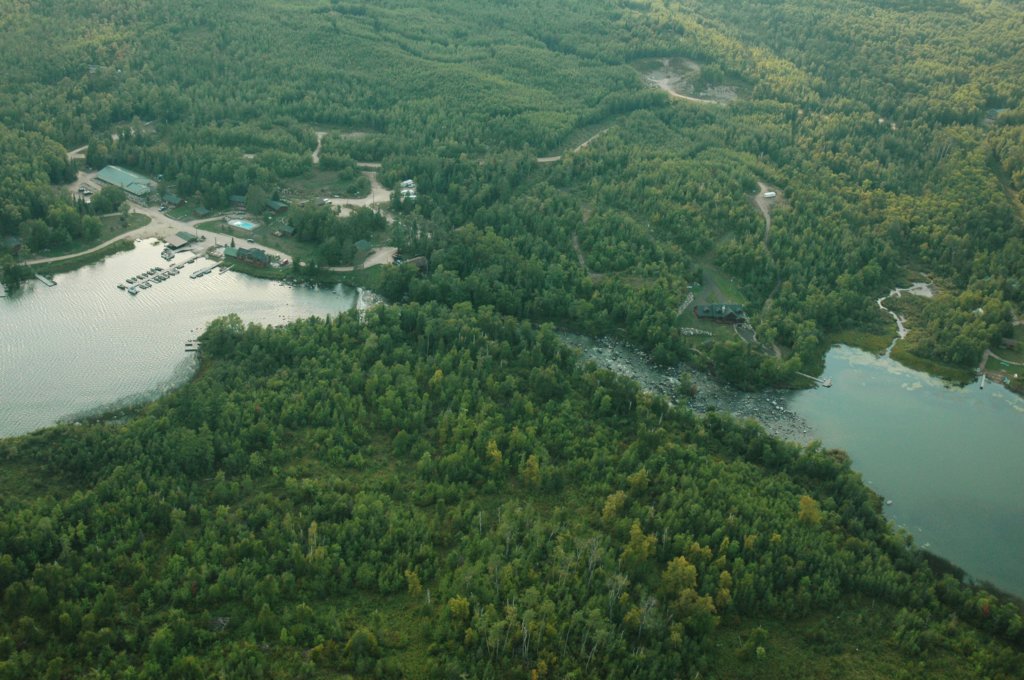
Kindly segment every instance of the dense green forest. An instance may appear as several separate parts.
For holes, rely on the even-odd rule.
[[[879,498],[864,486],[843,453],[772,440],[758,426],[717,415],[699,419],[613,374],[580,363],[549,328],[463,305],[386,307],[269,330],[222,318],[203,334],[204,366],[198,379],[125,421],[63,426],[0,443],[3,470],[0,506],[0,677],[327,677],[342,673],[371,677],[789,677],[796,668],[814,677],[1015,677],[1023,663],[1024,625],[1018,609],[949,576],[936,577],[921,552],[882,518]],[[812,617],[815,627],[794,641],[787,627]]]
[[[342,0],[60,0],[0,0],[0,275],[9,289],[25,272],[18,260],[91,241],[123,197],[106,190],[87,206],[62,189],[81,168],[114,163],[160,179],[160,188],[216,211],[242,195],[250,208],[325,177],[345,194],[366,194],[368,162],[387,189],[414,178],[419,198],[341,219],[321,205],[295,203],[288,218],[312,266],[349,261],[355,240],[380,237],[421,263],[386,268],[376,280],[393,307],[269,330],[220,319],[204,335],[202,371],[192,383],[129,418],[51,429],[0,444],[0,677],[744,677],[1013,678],[1024,664],[1024,624],[1018,607],[933,569],[907,536],[894,532],[842,453],[776,441],[752,424],[715,414],[700,418],[578,361],[547,325],[624,338],[665,366],[687,360],[744,389],[789,384],[796,370],[815,371],[828,344],[842,331],[893,335],[875,300],[895,285],[928,279],[940,295],[908,304],[914,329],[902,346],[922,359],[974,368],[984,350],[1012,332],[1024,299],[1024,16],[1015,0]],[[693,295],[700,302],[745,302],[758,343],[743,341],[730,330],[691,335]],[[650,63],[689,67],[691,94],[665,92],[641,72]],[[767,223],[754,200],[764,185],[779,191]]]
[[[338,172],[340,183],[359,186],[354,160],[380,162],[385,185],[413,176],[421,194],[390,234],[409,256],[426,254],[432,263],[425,281],[394,271],[387,289],[405,299],[484,303],[538,321],[557,318],[584,331],[622,334],[666,363],[709,356],[708,349],[680,334],[679,306],[710,263],[740,284],[763,349],[751,348],[749,386],[787,381],[795,367],[814,367],[833,333],[850,329],[888,332],[871,300],[892,285],[915,276],[931,279],[945,293],[981,298],[985,323],[966,323],[955,300],[927,307],[926,322],[951,336],[913,344],[920,355],[967,367],[1004,334],[1023,300],[1024,57],[1016,45],[1024,21],[1015,3],[789,0],[782,2],[493,2],[396,0],[371,4],[317,0],[257,3],[92,1],[27,4],[4,0],[0,61],[7,67],[0,102],[0,144],[5,160],[0,235],[18,235],[34,251],[74,241],[86,227],[64,214],[64,198],[45,188],[71,176],[59,149],[88,144],[87,164],[115,162],[165,179],[166,186],[211,208],[226,207],[230,195],[276,195],[289,180],[310,173],[317,130],[325,131],[323,171]],[[742,82],[738,97],[725,106],[677,100],[651,86],[632,65],[650,58],[686,58],[701,65],[704,84]],[[303,230],[319,245],[320,264],[338,263],[358,226]],[[750,199],[761,180],[783,191],[768,234]],[[41,54],[33,47],[44,39],[53,47]]]

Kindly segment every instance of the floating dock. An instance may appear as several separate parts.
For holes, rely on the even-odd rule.
[[[49,287],[52,287],[57,285],[53,280],[41,274],[33,272],[34,276],[40,281]]]

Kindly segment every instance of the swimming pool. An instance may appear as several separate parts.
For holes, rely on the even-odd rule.
[[[256,226],[254,223],[244,220],[236,220],[238,219],[229,221],[229,225],[239,228],[252,231]]]

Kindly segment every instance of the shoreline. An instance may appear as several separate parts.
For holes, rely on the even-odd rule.
[[[565,331],[558,331],[559,337],[568,345],[581,351],[582,358],[620,375],[636,380],[644,391],[664,397],[674,404],[683,404],[692,411],[701,415],[714,411],[727,412],[739,419],[751,419],[757,422],[771,435],[800,444],[807,444],[817,438],[809,424],[789,408],[786,402],[792,390],[770,389],[753,392],[744,392],[717,382],[709,375],[685,365],[675,369],[663,369],[656,366],[643,354],[623,342],[608,337],[594,338]],[[674,374],[685,372],[697,391],[695,395],[683,398],[679,395],[680,380]]]

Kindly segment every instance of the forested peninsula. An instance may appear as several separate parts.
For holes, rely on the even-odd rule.
[[[4,463],[0,572],[4,589],[0,672],[6,677],[86,675],[156,677],[529,677],[793,677],[1013,677],[1021,666],[1022,622],[1017,607],[933,573],[924,556],[882,518],[879,499],[863,485],[842,453],[773,440],[757,426],[721,416],[696,417],[613,374],[580,363],[551,330],[463,303],[453,307],[406,305],[270,329],[223,318],[204,333],[204,369],[193,382],[126,421],[57,427],[1,444]]]
[[[288,268],[235,270],[314,282],[344,275],[384,296],[387,306],[270,329],[222,318],[205,331],[195,380],[139,410],[0,441],[0,677],[274,677],[1015,678],[1024,666],[1024,625],[1019,604],[974,586],[895,531],[843,452],[775,440],[756,425],[716,413],[700,416],[580,360],[555,330],[623,340],[669,370],[685,362],[743,390],[805,385],[834,341],[882,351],[897,331],[878,301],[897,286],[926,281],[934,297],[905,296],[890,303],[911,330],[892,355],[908,365],[955,376],[985,368],[991,352],[1024,366],[1024,51],[1024,15],[1012,0],[380,0],[151,0],[0,1],[0,282],[11,297],[40,260],[87,251],[128,234],[146,219],[199,226],[291,256]],[[153,182],[141,198],[109,185],[89,196],[82,184],[110,165]],[[697,313],[717,306],[743,316],[735,326]],[[373,267],[369,254],[387,249],[401,259]],[[1009,369],[997,378],[1018,391],[1024,383]]]

